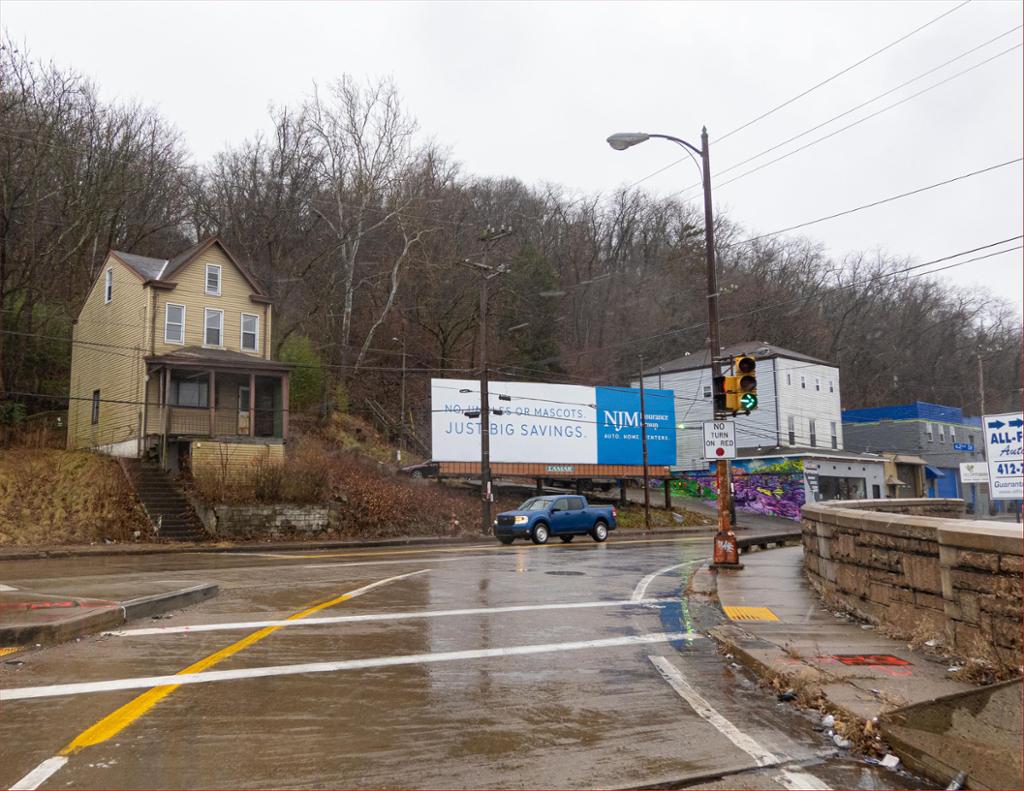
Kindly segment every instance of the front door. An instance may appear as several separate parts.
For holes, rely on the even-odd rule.
[[[250,406],[250,387],[247,385],[241,385],[238,390],[238,433],[241,435],[250,435],[250,422],[251,418],[249,406]]]

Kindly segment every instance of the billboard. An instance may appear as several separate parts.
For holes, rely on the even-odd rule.
[[[564,464],[642,465],[640,400],[639,389],[492,381],[489,387],[490,409],[490,462]],[[432,379],[432,458],[440,462],[480,462],[480,418],[467,418],[464,413],[480,411],[479,382],[474,380]],[[667,390],[645,390],[645,406],[649,465],[674,465],[676,461],[676,440],[674,394]]]

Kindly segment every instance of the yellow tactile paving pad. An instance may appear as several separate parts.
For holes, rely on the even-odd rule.
[[[20,646],[15,646],[13,647],[0,647],[0,657],[8,655],[16,652],[20,650]]]
[[[762,607],[732,606],[724,606],[725,613],[731,620],[740,621],[778,621],[780,620],[770,608]]]

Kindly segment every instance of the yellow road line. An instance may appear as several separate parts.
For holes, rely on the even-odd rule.
[[[116,710],[85,730],[60,751],[59,755],[68,756],[84,748],[102,743],[117,734],[142,716],[160,701],[176,690],[180,685],[175,684],[152,688]],[[283,627],[273,626],[261,629],[179,671],[176,675],[202,672],[263,639]],[[289,621],[301,619],[320,611],[344,602],[359,595],[370,587],[375,587],[385,582],[401,579],[413,575],[403,574],[350,592],[309,607],[284,619]]]
[[[469,547],[443,548],[429,548],[367,552],[362,551],[346,552],[329,552],[317,554],[287,555],[280,553],[272,554],[274,558],[315,559],[342,557],[364,557],[445,553],[474,552],[488,551],[495,552],[508,552],[510,547],[501,545],[474,545]],[[701,536],[654,539],[634,539],[618,540],[614,542],[615,546],[627,544],[666,543],[698,541],[707,541],[713,539],[713,533],[709,533],[705,536]],[[560,550],[582,550],[593,549],[595,545],[578,544],[558,545],[536,545],[531,543],[520,545],[518,549],[539,549],[544,548]]]

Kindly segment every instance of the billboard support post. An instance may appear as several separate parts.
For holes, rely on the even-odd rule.
[[[644,509],[645,527],[646,531],[651,531],[650,508],[650,494],[649,479],[647,433],[643,355],[639,355],[640,371],[640,421],[642,448],[643,483],[644,491]]]

